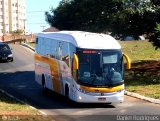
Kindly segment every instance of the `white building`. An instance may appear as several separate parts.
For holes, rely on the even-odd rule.
[[[12,32],[13,31],[17,30],[19,29],[24,31],[25,33],[25,27],[26,13],[25,0],[0,0],[0,35],[4,35]]]

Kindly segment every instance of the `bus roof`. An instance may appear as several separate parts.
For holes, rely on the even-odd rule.
[[[121,46],[120,45],[112,36],[104,34],[93,33],[89,32],[77,31],[60,31],[58,32],[43,32],[38,34],[37,36],[39,37],[43,37],[47,38],[60,40],[62,41],[66,41],[71,43],[80,48],[97,49],[121,49]]]

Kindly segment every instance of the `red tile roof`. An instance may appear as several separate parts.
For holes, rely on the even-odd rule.
[[[50,27],[42,31],[45,32],[55,32],[60,31],[56,28],[54,27]]]

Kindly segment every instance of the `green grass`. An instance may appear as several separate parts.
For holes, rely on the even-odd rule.
[[[41,113],[37,110],[33,109],[27,105],[19,102],[14,99],[9,97],[5,94],[1,92],[0,93],[0,115],[3,114],[7,113],[8,114],[12,113],[11,114],[14,112],[14,114],[18,114],[16,115],[22,114],[27,115],[31,115],[35,114],[38,115]]]
[[[157,99],[160,99],[160,79],[157,75],[157,77],[147,76],[145,77],[140,74],[138,76],[134,75],[136,76],[131,75],[128,79],[126,75],[125,77],[125,87],[127,91],[134,92],[142,95],[145,96]],[[127,71],[126,73],[128,73]]]
[[[32,109],[29,105],[21,103],[21,102],[14,100],[16,99],[11,98],[5,94],[0,91],[0,119],[7,121],[16,121],[14,120],[19,121],[49,121],[53,120],[53,117],[49,116],[46,116],[48,117],[42,115],[38,110],[34,109]]]
[[[133,62],[143,60],[160,60],[160,49],[156,50],[155,49],[151,43],[147,41],[119,41],[120,45],[121,43],[123,53],[127,54],[131,59]]]
[[[134,68],[138,67],[137,70],[141,68],[142,69],[143,69],[147,66],[154,69],[155,70],[149,69],[144,70],[144,72],[140,71],[141,72],[137,71],[136,73],[136,69],[132,70],[127,70],[125,74],[125,83],[126,87],[125,87],[127,91],[138,93],[144,96],[151,97],[151,98],[160,99],[160,69],[159,67],[160,65],[156,65],[156,63],[151,61],[151,60],[155,60],[160,61],[160,49],[156,50],[155,49],[150,42],[146,41],[119,41],[120,45],[121,43],[123,53],[127,54],[131,59],[132,63],[133,63],[132,66]],[[150,62],[152,65],[148,66],[150,65],[146,64]],[[155,65],[153,64],[151,63],[155,63]],[[136,63],[138,64],[133,64]]]
[[[126,90],[132,92],[138,93],[144,96],[151,97],[151,98],[160,99],[160,84],[151,84],[149,85],[139,85],[135,86],[131,85],[126,86]]]

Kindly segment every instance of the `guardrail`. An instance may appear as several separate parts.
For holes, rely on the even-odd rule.
[[[21,44],[22,42],[26,42],[26,39],[13,39],[15,40],[5,41],[6,43],[17,44],[15,43]]]
[[[35,48],[34,48],[27,44],[23,42],[23,43],[20,44],[30,49],[35,52]]]
[[[0,41],[10,43],[14,43],[18,42],[19,43],[27,41],[28,42],[34,42],[35,40],[35,35],[33,34],[29,34],[31,35],[8,35],[0,36]]]

